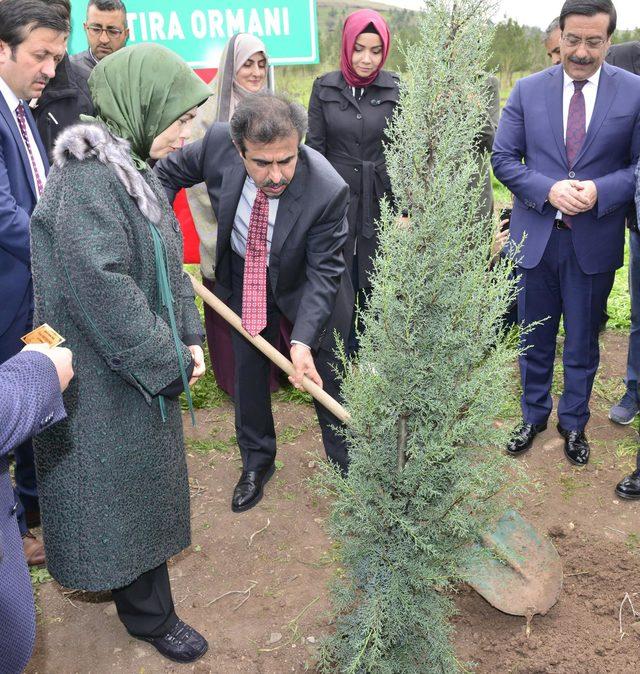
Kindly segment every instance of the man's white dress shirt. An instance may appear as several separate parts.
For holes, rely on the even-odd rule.
[[[0,76],[0,92],[12,113],[19,135],[23,143],[28,160],[29,158],[29,153],[21,133],[16,111],[18,106],[21,102]],[[31,128],[27,120],[25,120],[27,133],[33,156],[39,175],[42,186],[46,184],[46,173],[43,161]],[[33,179],[34,185],[37,186],[37,180],[34,168],[30,160],[28,161]],[[26,109],[28,103],[22,102]]]
[[[595,105],[601,71],[600,67],[587,81],[582,90],[585,103],[586,122],[585,127],[585,132],[588,131]],[[574,80],[563,70],[564,83],[563,86],[563,129],[565,144],[570,102],[575,91]],[[564,216],[559,209],[555,217],[561,220]]]

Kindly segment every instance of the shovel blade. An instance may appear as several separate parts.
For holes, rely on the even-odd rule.
[[[485,599],[496,608],[507,614],[531,617],[536,614],[546,614],[557,601],[562,587],[563,577],[562,563],[555,548],[549,539],[543,536],[515,510],[509,510],[499,519],[493,529],[485,534],[477,546],[491,551],[493,555],[484,554],[466,569],[467,582]]]

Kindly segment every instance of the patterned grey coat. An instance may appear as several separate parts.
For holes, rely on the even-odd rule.
[[[122,587],[190,545],[189,491],[179,401],[167,400],[167,420],[162,420],[157,394],[180,376],[179,363],[165,308],[160,307],[149,219],[155,222],[165,241],[178,330],[183,341],[202,332],[190,282],[182,270],[182,241],[180,231],[163,191],[151,170],[136,171],[124,141],[113,137],[101,124],[83,124],[66,129],[56,145],[56,163],[31,222],[32,258],[35,298],[35,325],[46,322],[62,334],[73,351],[75,376],[64,396],[68,419],[39,436],[34,443],[48,568],[55,579],[64,586],[96,591]],[[186,365],[190,363],[189,349],[180,345]]]

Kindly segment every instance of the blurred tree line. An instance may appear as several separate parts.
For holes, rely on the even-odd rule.
[[[346,17],[357,9],[371,7],[375,3],[333,0],[320,0],[318,10],[320,64],[305,66],[292,66],[276,69],[277,89],[287,92],[306,106],[314,79],[320,75],[339,68],[342,26]],[[499,75],[503,87],[510,89],[515,78],[547,68],[549,64],[544,45],[545,30],[535,27],[526,26],[505,17],[496,27],[488,68]],[[417,40],[419,12],[403,9],[378,10],[389,24],[392,37],[391,49],[385,69],[401,73],[407,68],[400,46]],[[634,30],[618,31],[614,34],[612,41],[618,43],[640,39],[640,27]],[[549,16],[549,22],[555,17]]]

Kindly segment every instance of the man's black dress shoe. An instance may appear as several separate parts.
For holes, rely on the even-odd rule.
[[[640,499],[640,469],[636,469],[632,474],[624,478],[615,488],[616,495],[623,499],[636,500]]]
[[[523,422],[520,426],[515,429],[511,439],[506,447],[507,453],[514,456],[523,453],[530,448],[537,434],[547,429],[547,423],[539,424],[530,424]]]
[[[253,507],[261,500],[263,493],[263,488],[275,471],[275,466],[272,464],[267,468],[255,471],[243,471],[239,481],[234,490],[231,507],[233,512],[243,512]]]
[[[589,461],[590,448],[586,437],[583,430],[576,430],[568,431],[558,424],[557,427],[558,432],[565,438],[564,451],[567,458],[572,464],[579,466],[585,466]]]
[[[173,661],[181,663],[190,663],[202,657],[208,651],[208,643],[204,637],[193,628],[179,619],[173,629],[162,637],[144,637],[133,635],[136,638],[147,642],[151,644],[165,657]]]

